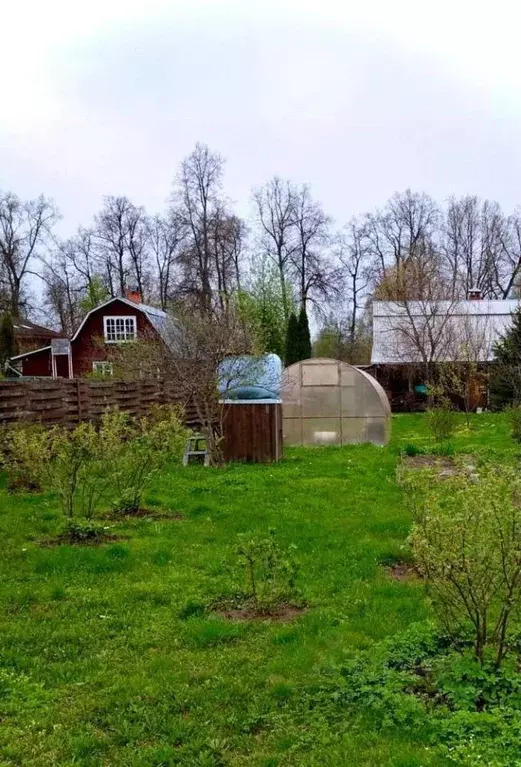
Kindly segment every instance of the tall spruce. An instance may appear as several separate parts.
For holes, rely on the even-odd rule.
[[[490,380],[490,401],[493,408],[501,408],[511,405],[521,405],[521,309],[518,309],[513,315],[511,327],[502,338],[494,347],[494,360],[492,366]]]
[[[297,316],[292,312],[289,317],[286,335],[285,362],[285,365],[288,366],[300,360],[300,345],[299,322]]]
[[[302,305],[299,313],[298,322],[299,352],[299,360],[309,359],[312,354],[312,348],[309,324],[305,305]]]
[[[0,374],[4,372],[6,365],[11,358],[17,354],[17,346],[12,317],[10,313],[5,313],[0,320]]]

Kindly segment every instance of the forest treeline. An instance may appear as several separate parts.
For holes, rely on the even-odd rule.
[[[313,195],[309,185],[275,177],[252,191],[250,217],[240,218],[226,194],[223,157],[201,143],[182,162],[175,176],[165,210],[154,214],[125,196],[107,196],[89,226],[80,226],[72,237],[60,240],[55,231],[60,214],[54,202],[43,195],[33,200],[21,200],[13,191],[0,192],[0,312],[35,319],[35,278],[41,280],[40,316],[65,334],[70,334],[88,309],[131,288],[141,293],[143,301],[170,310],[181,304],[207,312],[223,311],[233,303],[257,323],[263,348],[284,354],[288,322],[292,313],[313,315],[318,334],[316,352],[356,362],[366,361],[370,328],[368,307],[374,297],[394,300],[465,297],[470,289],[480,289],[484,297],[503,298],[516,295],[521,266],[521,209],[506,214],[498,203],[471,195],[438,202],[424,192],[396,192],[383,207],[345,222],[334,222]]]

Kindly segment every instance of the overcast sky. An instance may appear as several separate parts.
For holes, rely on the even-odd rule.
[[[71,0],[19,0],[2,7],[0,130],[0,187],[27,197],[43,193],[54,198],[62,212],[61,234],[71,234],[79,223],[88,224],[104,194],[125,194],[152,212],[162,210],[179,162],[201,140],[226,157],[226,190],[242,215],[248,213],[251,187],[262,183],[275,174],[312,185],[313,192],[339,223],[384,203],[394,190],[425,190],[441,201],[451,194],[473,193],[498,200],[507,211],[521,203],[521,51],[516,3],[455,0],[432,3],[380,0],[96,0],[78,3]]]

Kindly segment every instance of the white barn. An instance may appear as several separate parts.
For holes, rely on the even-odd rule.
[[[417,301],[404,302],[374,301],[373,306],[373,338],[371,365],[402,365],[426,362],[441,362],[462,361],[471,357],[473,361],[488,362],[492,360],[494,344],[505,334],[512,322],[512,315],[521,305],[520,300],[503,300]]]

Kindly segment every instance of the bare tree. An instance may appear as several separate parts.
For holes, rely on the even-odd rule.
[[[187,237],[179,260],[183,270],[184,292],[189,295],[207,312],[211,310],[213,294],[212,281],[215,274],[215,220],[219,215],[224,204],[221,198],[223,163],[221,156],[213,152],[205,145],[198,143],[192,153],[183,161],[173,194],[173,202],[179,211],[181,220],[187,231]]]
[[[402,193],[395,193],[383,209],[365,216],[365,231],[369,250],[372,254],[375,274],[380,281],[386,277],[389,270],[400,270],[411,261],[422,262],[438,251],[437,238],[439,230],[440,214],[439,208],[432,198],[424,193],[414,193],[409,189]]]
[[[371,254],[366,231],[364,225],[353,219],[336,238],[336,254],[341,267],[340,271],[342,304],[342,313],[347,317],[347,329],[350,342],[354,343],[360,315],[367,301],[372,285]]]
[[[163,328],[161,340],[150,338],[130,344],[113,345],[109,351],[114,373],[123,378],[136,378],[161,377],[166,381],[175,381],[175,395],[184,406],[195,411],[198,427],[204,432],[211,465],[223,464],[222,442],[224,434],[224,422],[228,408],[219,387],[219,371],[224,363],[235,356],[243,379],[253,368],[247,360],[246,367],[241,363],[242,356],[251,352],[251,342],[248,334],[233,308],[226,311],[178,305],[174,316]]]
[[[156,288],[161,308],[165,311],[175,296],[175,282],[181,249],[186,236],[186,230],[178,211],[173,208],[167,216],[155,215],[148,221],[148,232],[151,252],[155,261],[156,275]]]
[[[508,298],[515,290],[519,291],[519,277],[521,273],[521,208],[517,208],[508,218],[508,225],[509,235],[506,239],[506,243],[504,255],[504,280],[502,284],[502,298]]]
[[[133,283],[132,287],[136,288],[143,300],[148,296],[151,286],[151,275],[149,259],[149,243],[148,236],[149,232],[148,221],[145,210],[142,206],[138,207],[131,205],[127,213],[127,218],[128,234],[127,241],[130,269],[130,278]]]
[[[230,358],[249,354],[251,350],[251,341],[242,323],[233,308],[225,311],[212,311],[210,322],[207,310],[176,312],[175,353],[171,355],[169,363],[176,386],[183,400],[190,403],[195,408],[199,424],[206,436],[210,462],[215,466],[223,463],[222,441],[224,436],[224,422],[228,406],[223,401],[218,385],[219,371],[224,362]]]
[[[66,260],[70,262],[78,275],[81,290],[87,292],[93,281],[100,278],[100,272],[103,272],[103,264],[100,260],[95,234],[92,228],[79,227],[76,234],[61,246],[61,250]]]
[[[224,209],[219,209],[211,220],[211,245],[213,256],[214,278],[219,304],[223,310],[228,304],[229,299],[235,289],[240,289],[241,281],[241,258],[243,251],[243,242],[245,231],[244,223],[235,216],[230,214]]]
[[[461,302],[454,307],[450,321],[451,330],[445,333],[449,343],[444,353],[445,359],[436,368],[437,389],[442,399],[451,399],[455,396],[460,399],[466,418],[467,426],[470,426],[470,414],[486,395],[488,378],[485,363],[492,361],[495,336],[489,316],[479,311],[479,301],[472,305]]]
[[[295,246],[290,256],[290,272],[296,284],[301,305],[307,308],[308,301],[320,308],[320,302],[336,292],[338,283],[337,274],[330,261],[328,254],[331,238],[330,230],[332,221],[324,212],[320,204],[312,199],[309,185],[305,184],[294,189],[292,221],[295,232]]]
[[[23,293],[29,274],[37,274],[36,263],[43,255],[49,244],[53,227],[59,216],[57,209],[52,201],[42,196],[32,200],[24,201],[11,192],[0,193],[0,281],[0,290],[8,294],[9,310],[14,317],[18,317],[24,308]]]
[[[454,340],[454,325],[451,321],[459,303],[453,296],[451,283],[442,279],[434,259],[419,258],[397,266],[393,272],[388,271],[387,277],[374,293],[377,299],[386,299],[384,304],[374,303],[373,315],[374,348],[376,356],[399,365],[406,365],[411,374],[415,368],[420,369],[426,383],[433,384],[436,363],[452,359]]]
[[[291,310],[287,287],[290,274],[292,259],[299,247],[295,224],[296,191],[290,181],[284,181],[278,177],[274,177],[270,182],[253,192],[253,198],[257,223],[260,233],[260,246],[264,254],[268,256],[274,263],[278,271],[282,291],[285,316],[287,321]]]
[[[150,284],[147,241],[147,221],[144,208],[135,206],[125,197],[106,196],[102,211],[95,216],[95,225],[94,229],[99,257],[111,296],[124,295],[129,282],[144,296]]]
[[[44,270],[41,276],[45,286],[44,290],[49,319],[54,323],[58,323],[61,332],[65,335],[70,335],[77,325],[81,313],[80,302],[81,292],[80,281],[81,277],[75,268],[69,252],[70,241],[66,241],[60,245],[51,258],[46,261]]]
[[[465,298],[471,289],[480,289],[484,297],[493,298],[502,298],[508,295],[515,275],[519,269],[519,250],[514,254],[515,241],[512,237],[515,231],[515,220],[508,220],[497,203],[487,200],[481,201],[477,196],[466,196],[459,199],[451,198],[448,205],[444,230],[443,251],[454,292]]]

